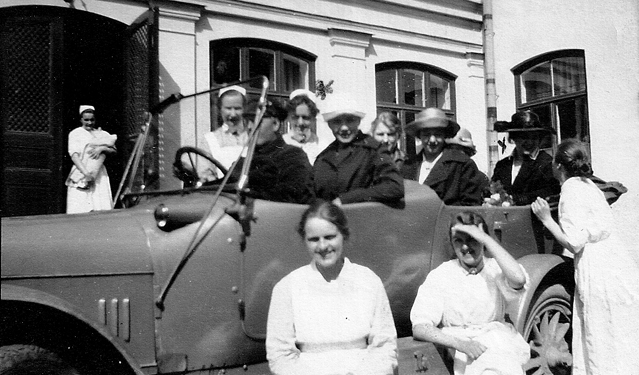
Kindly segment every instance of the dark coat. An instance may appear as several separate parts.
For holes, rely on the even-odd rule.
[[[545,152],[540,151],[536,159],[526,158],[522,164],[521,168],[513,184],[512,175],[513,155],[501,160],[496,164],[492,178],[492,181],[500,181],[503,186],[505,191],[512,196],[516,205],[526,205],[530,204],[538,197],[546,198],[555,194],[559,194],[560,188],[559,182],[554,178],[552,170],[552,157]]]
[[[371,137],[358,131],[356,138],[346,146],[336,140],[319,154],[313,166],[315,189],[316,197],[331,201],[339,197],[342,203],[349,203],[371,201],[390,203],[399,202],[404,196],[404,189],[403,180],[390,155],[380,144]]]
[[[285,143],[280,135],[276,140],[263,145],[256,146],[249,172],[249,182],[250,196],[271,201],[305,204],[309,203],[314,197],[312,175],[312,168],[304,151],[300,148]],[[234,168],[236,172],[241,170],[241,164]]]
[[[442,152],[441,158],[435,164],[429,174],[424,183],[433,189],[446,205],[455,205],[468,206],[481,205],[483,192],[488,186],[488,179],[477,167],[474,161],[466,154],[462,151],[457,149],[445,148]],[[423,151],[409,158],[404,164],[402,170],[402,174],[406,179],[417,180],[423,157]]]

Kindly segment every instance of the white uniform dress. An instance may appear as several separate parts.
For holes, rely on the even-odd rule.
[[[454,362],[454,374],[472,375],[484,373],[510,375],[523,374],[522,366],[530,359],[530,347],[510,323],[504,323],[506,301],[516,298],[526,289],[529,279],[526,274],[526,286],[520,290],[515,290],[508,285],[496,260],[492,258],[485,258],[485,265],[478,274],[469,274],[459,263],[457,259],[447,261],[429,273],[425,281],[420,287],[411,311],[411,321],[413,325],[426,324],[442,327],[443,332],[460,338],[473,339],[482,343],[488,348],[475,362],[461,352],[456,352]]]
[[[109,177],[106,169],[102,162],[104,157],[102,154],[99,159],[95,159],[87,163],[87,152],[89,148],[106,143],[108,139],[114,141],[113,136],[99,128],[92,130],[87,130],[82,127],[78,127],[70,132],[68,138],[68,151],[70,156],[77,153],[83,161],[90,172],[94,172],[95,178],[94,184],[87,186],[82,174],[74,164],[71,170],[69,176],[66,181],[67,189],[67,213],[79,213],[103,210],[109,210],[113,208],[112,199],[112,194]],[[95,172],[91,169],[97,169]]]
[[[324,279],[313,263],[295,270],[278,282],[273,290],[268,317],[266,347],[270,369],[275,374],[298,375],[342,374],[389,375],[397,365],[396,348],[396,332],[387,296],[381,280],[368,268],[355,264],[346,259],[344,265],[337,279],[329,282]]]
[[[303,143],[298,141],[294,139],[291,133],[287,133],[282,136],[284,140],[287,144],[295,146],[301,148],[307,155],[310,164],[313,165],[317,157],[322,150],[319,145],[319,140],[316,134],[311,133],[310,139]]]
[[[227,124],[224,124],[214,131],[206,134],[205,138],[208,144],[211,155],[227,169],[239,158],[243,150],[249,139],[247,131],[232,131]],[[223,177],[220,172],[217,177]]]
[[[588,374],[639,374],[639,317],[639,267],[631,255],[630,250],[617,236],[612,211],[603,194],[591,180],[586,178],[572,177],[565,181],[562,186],[559,204],[559,222],[571,245],[578,250],[575,255],[575,276],[576,288],[573,312],[573,375]]]

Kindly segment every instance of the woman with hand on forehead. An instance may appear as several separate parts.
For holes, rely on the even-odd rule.
[[[530,359],[530,347],[510,323],[504,321],[507,300],[516,299],[524,291],[527,281],[527,276],[522,266],[495,240],[489,234],[485,220],[475,212],[461,212],[453,218],[450,229],[450,240],[455,253],[455,258],[442,264],[428,274],[426,280],[420,287],[411,311],[414,339],[431,342],[455,350],[454,374],[482,374],[486,371],[497,374],[523,374],[522,366]],[[487,251],[492,257],[486,256]]]

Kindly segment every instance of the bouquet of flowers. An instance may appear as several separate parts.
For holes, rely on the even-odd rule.
[[[502,207],[508,207],[514,205],[513,197],[507,193],[504,188],[500,180],[495,182],[491,182],[489,187],[491,196],[484,198],[483,206]]]

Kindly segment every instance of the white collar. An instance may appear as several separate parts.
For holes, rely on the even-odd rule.
[[[538,147],[533,153],[528,155],[528,157],[532,160],[536,160],[541,150]],[[520,154],[516,151],[514,151],[512,157],[513,155],[513,160],[519,160],[523,161],[523,157],[520,159],[515,156]]]
[[[231,128],[228,124],[224,123],[223,122],[222,129],[225,133],[228,133],[234,135],[238,135],[244,132],[242,125],[238,124],[238,125]]]

